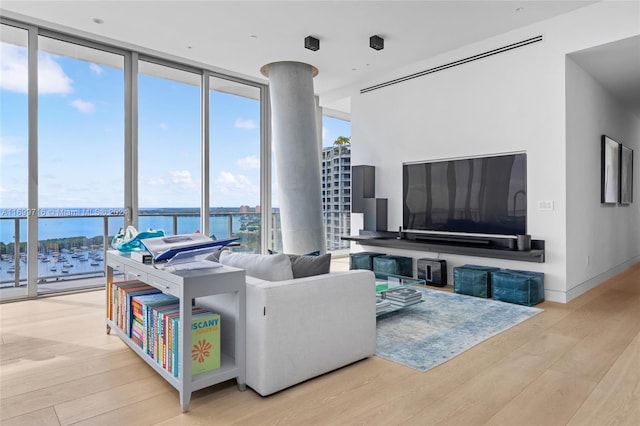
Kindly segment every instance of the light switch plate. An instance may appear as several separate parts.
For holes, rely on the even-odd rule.
[[[550,211],[554,210],[554,201],[552,200],[539,200],[538,203],[538,210],[543,211]]]

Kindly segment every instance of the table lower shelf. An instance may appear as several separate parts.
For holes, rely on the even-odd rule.
[[[386,278],[377,277],[376,282],[376,295],[377,299],[376,308],[376,317],[378,317],[394,312],[398,311],[422,302],[424,300],[421,291],[420,294],[420,299],[411,301],[404,304],[398,303],[394,303],[387,297],[387,293],[405,289],[410,289],[418,283],[424,284],[424,280],[390,275]],[[384,308],[379,308],[378,301],[380,300],[385,301],[389,304]]]
[[[118,327],[111,320],[106,320],[107,332],[112,331],[141,358],[158,373],[170,384],[179,391],[186,391],[190,393],[222,382],[240,377],[241,373],[241,369],[237,365],[234,358],[224,353],[221,353],[220,362],[220,367],[216,369],[192,376],[191,380],[183,382],[182,377],[176,377],[160,365],[131,339],[127,335],[123,330]],[[245,383],[238,383],[239,387],[244,387]]]
[[[421,300],[410,303],[406,305],[401,306],[397,305],[392,305],[385,309],[376,312],[376,317],[381,317],[388,314],[399,311],[406,308],[423,302],[422,298]]]

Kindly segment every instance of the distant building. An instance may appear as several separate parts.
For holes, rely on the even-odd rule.
[[[322,149],[322,193],[324,220],[326,233],[327,250],[349,248],[349,242],[341,240],[342,236],[350,235],[351,188],[351,152],[349,146],[331,146]]]
[[[247,205],[241,205],[239,208],[239,212],[242,213],[249,213],[250,211],[250,207]]]

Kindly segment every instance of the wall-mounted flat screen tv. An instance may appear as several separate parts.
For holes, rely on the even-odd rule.
[[[403,163],[403,227],[405,231],[500,235],[513,235],[526,234],[527,192],[527,162],[525,153],[516,153],[472,158]]]

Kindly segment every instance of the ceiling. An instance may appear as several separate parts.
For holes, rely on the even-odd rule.
[[[640,35],[607,44],[583,50],[569,55],[576,63],[598,81],[623,104],[633,112],[635,116],[640,117]]]
[[[20,19],[59,30],[72,29],[73,33],[151,53],[157,52],[194,64],[204,64],[215,69],[259,81],[266,81],[259,71],[262,66],[272,62],[289,60],[309,63],[320,70],[314,81],[314,88],[324,106],[348,112],[349,102],[344,101],[345,89],[354,84],[377,83],[376,78],[394,69],[521,27],[560,15],[594,3],[586,0],[570,1],[537,0],[533,1],[218,1],[104,1],[94,0],[72,1],[22,1],[3,0],[0,6],[3,16]],[[614,55],[618,60],[626,56],[607,50],[585,53],[580,63],[598,67],[598,54]],[[320,40],[320,49],[315,52],[304,48],[304,38],[310,35]],[[378,35],[384,39],[384,49],[378,51],[369,47],[369,36]],[[634,64],[636,73],[629,72],[630,78],[616,74],[615,85],[627,78],[637,82],[640,71],[640,64]],[[608,75],[605,71],[601,78],[608,81]],[[620,71],[629,69],[624,65]]]

